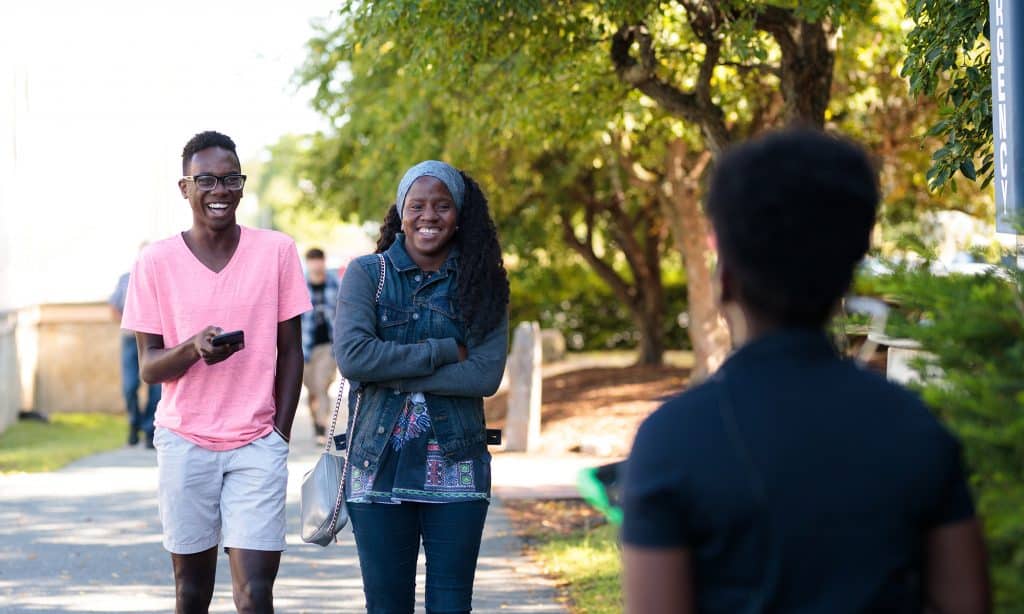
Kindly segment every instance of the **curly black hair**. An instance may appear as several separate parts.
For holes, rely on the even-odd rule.
[[[719,161],[710,184],[706,208],[717,236],[720,259],[732,267],[746,304],[785,326],[821,327],[849,285],[856,265],[867,251],[879,201],[877,174],[865,152],[856,144],[815,131],[801,129],[770,134],[731,149]]]
[[[510,293],[507,273],[504,267],[501,249],[495,225],[490,215],[487,200],[479,186],[470,176],[460,171],[466,186],[463,205],[458,216],[458,230],[453,238],[459,250],[459,262],[457,283],[457,304],[462,317],[468,324],[471,332],[482,335],[494,329],[507,314]],[[376,249],[377,254],[386,251],[393,243],[397,234],[401,232],[401,220],[396,205],[392,204],[381,227]]]
[[[232,152],[238,161],[238,156],[235,143],[231,138],[221,133],[214,131],[205,131],[195,135],[188,141],[183,150],[182,154],[183,174],[188,175],[192,158],[195,153],[213,147],[217,147]]]

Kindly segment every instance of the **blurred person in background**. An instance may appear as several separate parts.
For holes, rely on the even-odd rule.
[[[121,330],[121,367],[122,389],[129,421],[128,445],[135,446],[140,442],[140,433],[145,436],[146,448],[153,449],[154,419],[157,407],[161,397],[162,386],[158,384],[148,384],[146,402],[143,408],[140,404],[138,388],[142,382],[140,377],[138,349],[134,335],[131,331]],[[114,321],[120,323],[122,319],[127,291],[129,285],[130,273],[126,272],[119,279],[115,289],[109,300]],[[146,243],[139,246],[140,251],[145,247]]]
[[[771,612],[983,613],[991,608],[983,534],[969,492],[959,444],[916,395],[837,355],[824,329],[851,282],[854,268],[867,251],[879,200],[876,173],[860,147],[815,131],[780,132],[739,146],[722,157],[711,181],[706,206],[718,245],[717,294],[738,349],[711,379],[666,403],[641,425],[625,470],[622,538],[627,611],[633,614]]]
[[[324,250],[313,247],[305,253],[306,280],[313,309],[302,316],[302,349],[305,363],[303,381],[307,391],[307,400],[317,438],[324,437],[331,409],[328,389],[336,374],[336,364],[332,352],[333,330],[339,283],[334,271],[327,268]]]

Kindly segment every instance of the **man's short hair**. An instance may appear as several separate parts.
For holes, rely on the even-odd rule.
[[[221,133],[214,131],[205,131],[197,134],[190,139],[186,144],[182,153],[183,174],[188,176],[189,172],[191,159],[197,152],[213,147],[221,148],[232,152],[238,161],[238,157],[234,141],[229,137]]]
[[[717,236],[719,258],[732,269],[743,303],[784,326],[822,326],[850,284],[855,267],[867,251],[879,200],[877,174],[863,150],[853,143],[812,130],[795,130],[775,133],[733,148],[722,157],[712,177],[706,208]]]
[[[325,254],[323,250],[319,248],[310,248],[305,254],[305,260],[325,260]]]

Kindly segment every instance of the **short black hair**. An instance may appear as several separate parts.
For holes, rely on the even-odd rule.
[[[723,155],[711,180],[706,207],[717,237],[719,257],[733,271],[743,303],[783,326],[822,327],[849,286],[856,266],[868,249],[879,200],[877,173],[863,150],[854,143],[813,130],[801,129],[774,133],[735,147]]]
[[[191,158],[198,152],[213,147],[221,148],[232,152],[238,161],[238,156],[235,143],[231,138],[221,133],[214,131],[204,131],[193,136],[186,144],[182,153],[182,162],[183,174],[188,175],[190,166]]]
[[[305,259],[308,260],[314,259],[325,260],[325,254],[323,250],[319,248],[310,248],[305,254]]]

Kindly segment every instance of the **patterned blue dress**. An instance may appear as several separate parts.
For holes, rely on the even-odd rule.
[[[351,503],[386,503],[395,504],[403,502],[446,503],[476,500],[489,500],[491,487],[490,454],[486,452],[483,457],[447,463],[435,438],[424,396],[420,393],[407,394],[404,408],[392,430],[389,441],[382,455],[378,470],[372,473],[360,467],[352,466],[350,470],[347,501]]]

